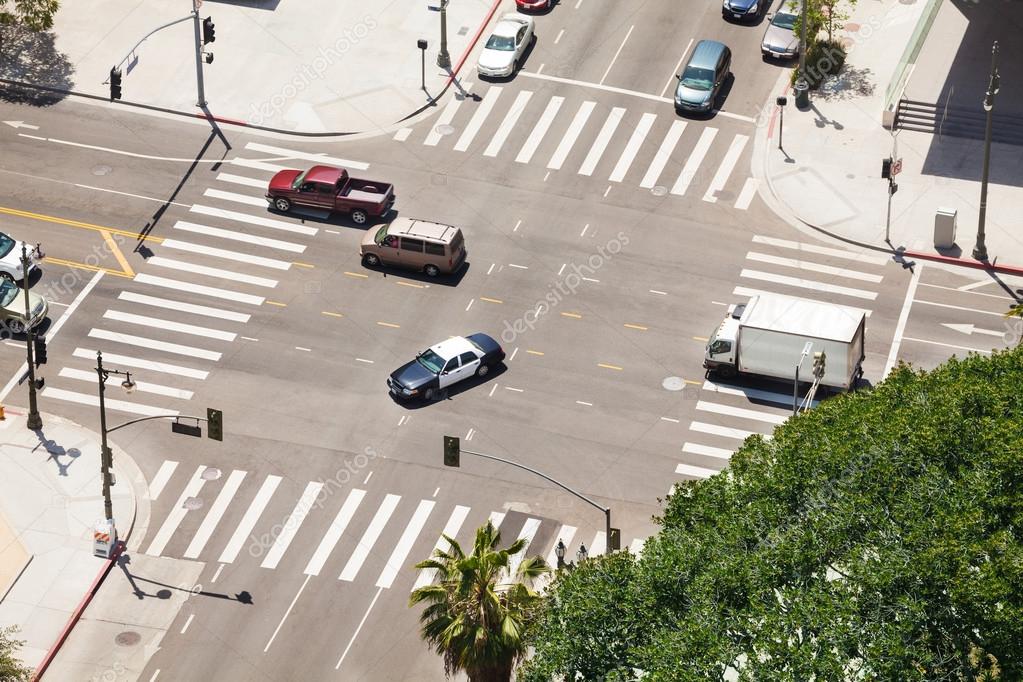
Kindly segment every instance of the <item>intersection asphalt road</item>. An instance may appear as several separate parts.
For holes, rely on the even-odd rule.
[[[762,290],[826,300],[869,310],[866,379],[875,383],[895,358],[931,367],[953,354],[1017,342],[1000,318],[1021,285],[917,264],[911,269],[885,255],[815,240],[781,223],[758,199],[748,169],[757,110],[778,73],[755,51],[762,29],[721,23],[717,5],[686,18],[662,2],[588,15],[587,1],[560,5],[537,21],[541,37],[517,78],[496,84],[464,79],[471,96],[453,100],[383,137],[314,143],[254,136],[232,129],[213,135],[205,124],[68,101],[40,111],[4,105],[0,117],[40,126],[30,133],[4,127],[0,216],[5,231],[43,244],[49,259],[34,286],[54,300],[51,324],[70,310],[51,342],[40,407],[96,427],[94,352],[102,349],[108,367],[131,370],[140,390],[130,397],[109,386],[111,422],[152,414],[204,415],[206,406],[224,410],[225,442],[186,439],[155,422],[117,432],[115,441],[135,457],[150,482],[153,514],[141,546],[143,553],[205,561],[201,590],[188,600],[144,675],[178,679],[215,675],[230,679],[324,678],[335,670],[345,679],[441,679],[442,662],[418,640],[416,612],[405,607],[410,589],[428,579],[409,567],[429,555],[443,531],[468,543],[473,529],[492,518],[506,538],[529,537],[528,552],[550,557],[558,538],[596,553],[605,545],[602,514],[538,478],[465,455],[457,472],[441,464],[441,435],[458,435],[464,446],[536,467],[611,507],[625,546],[638,550],[673,483],[718,472],[745,435],[768,432],[791,411],[790,387],[766,382],[707,380],[701,367],[704,344],[731,304]],[[357,251],[363,229],[338,216],[272,214],[261,195],[275,169],[311,165],[317,153],[361,176],[395,182],[400,213],[463,226],[470,262],[461,276],[445,280],[362,268]],[[508,355],[504,368],[429,405],[397,405],[386,394],[385,376],[430,343],[480,330],[500,339]],[[680,120],[661,96],[691,37],[725,37],[737,55],[724,113],[705,120]],[[23,361],[23,342],[7,339],[0,370],[13,377]],[[558,302],[538,317],[535,306],[550,294]],[[24,387],[14,387],[8,402],[24,405]]]

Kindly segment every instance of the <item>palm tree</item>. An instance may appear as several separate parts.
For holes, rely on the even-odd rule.
[[[525,549],[528,540],[519,539],[506,549],[498,550],[500,532],[489,522],[477,530],[472,554],[466,555],[455,539],[444,535],[450,546],[447,552],[437,548],[432,559],[417,563],[416,568],[436,569],[440,579],[437,583],[415,590],[410,597],[409,607],[422,603],[428,604],[420,616],[422,637],[443,657],[446,675],[464,671],[471,682],[509,682],[514,667],[524,656],[526,649],[524,633],[542,597],[532,588],[532,580],[550,570],[543,558],[539,556],[523,559],[518,565],[514,575],[509,575],[510,559]]]

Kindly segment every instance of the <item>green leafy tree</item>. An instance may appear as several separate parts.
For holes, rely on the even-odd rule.
[[[631,568],[608,566],[583,602],[574,575],[556,580],[529,641],[536,655],[522,667],[542,681],[579,670],[579,652],[601,652],[586,679],[631,675],[651,680],[906,680],[1023,680],[1023,492],[1023,347],[986,357],[955,358],[930,373],[902,365],[874,389],[834,398],[776,428],[773,439],[749,438],[720,476],[680,485],[664,506],[659,533],[646,543],[642,558]],[[609,605],[620,599],[638,610],[618,623]],[[604,616],[592,620],[585,605]]]
[[[31,31],[38,32],[48,30],[53,27],[53,19],[59,7],[59,0],[0,0],[0,55],[3,55],[5,34],[12,27],[22,27]]]
[[[0,628],[0,680],[14,682],[27,681],[33,672],[31,668],[26,667],[14,655],[15,650],[23,644],[23,642],[13,639],[13,635],[17,633],[17,626],[7,628]]]
[[[435,569],[439,577],[438,583],[414,590],[408,605],[426,604],[420,618],[422,637],[443,657],[446,675],[464,671],[471,682],[509,682],[515,666],[525,654],[525,632],[542,598],[532,587],[533,580],[549,570],[543,558],[538,556],[522,559],[513,575],[509,575],[511,557],[524,550],[527,541],[521,538],[503,550],[499,550],[500,532],[489,522],[477,530],[472,553],[467,555],[453,538],[443,536],[449,544],[448,551],[436,550],[433,558],[419,563],[415,567]]]

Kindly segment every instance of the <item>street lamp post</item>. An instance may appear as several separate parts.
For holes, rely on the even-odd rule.
[[[990,155],[991,146],[993,109],[995,97],[999,89],[998,56],[998,42],[994,41],[992,48],[992,63],[988,89],[983,105],[986,115],[985,141],[978,228],[976,245],[972,253],[973,258],[980,261],[988,261],[988,255],[985,242],[985,226]]]
[[[795,366],[795,372],[793,396],[793,415],[795,416],[798,412],[798,390],[800,369],[803,362],[812,349],[812,342],[807,342],[804,347],[798,362]]]
[[[437,63],[438,67],[447,69],[451,66],[451,62],[447,46],[447,35],[446,12],[446,8],[448,4],[448,0],[439,0],[440,24],[441,33],[440,40],[440,49],[438,54]]]
[[[108,446],[104,396],[105,392],[105,384],[110,375],[117,375],[124,376],[125,380],[121,384],[126,393],[133,393],[136,387],[135,383],[131,379],[130,372],[107,369],[103,367],[101,351],[97,351],[97,367],[100,417],[101,435],[101,457],[102,489],[104,500],[104,518],[114,527],[111,495],[112,475],[112,452]]]
[[[25,302],[25,327],[27,354],[29,390],[29,411],[26,424],[29,430],[38,430],[43,426],[37,403],[37,386],[35,376],[34,342],[35,338],[29,300],[29,268],[30,264],[26,245],[23,242],[21,257],[24,296]]]
[[[806,42],[806,30],[807,20],[806,11],[807,0],[801,0],[801,17],[798,76],[796,83],[794,84],[796,107],[802,109],[809,107],[809,84],[806,79],[805,64]]]

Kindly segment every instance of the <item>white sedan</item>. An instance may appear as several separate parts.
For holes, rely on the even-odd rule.
[[[514,13],[509,13],[502,16],[480,54],[477,67],[478,75],[486,77],[510,77],[517,71],[519,61],[534,35],[534,21],[532,17]]]
[[[35,270],[38,263],[42,258],[42,254],[38,247],[32,247],[5,234],[0,231],[0,278],[13,282],[22,280],[26,273],[22,273],[22,245],[26,246],[28,257],[28,274]]]

